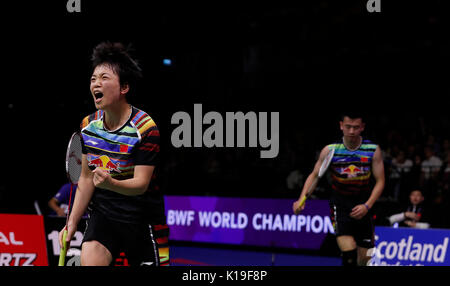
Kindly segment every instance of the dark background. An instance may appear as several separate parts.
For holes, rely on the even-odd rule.
[[[167,194],[297,198],[301,190],[288,190],[285,183],[286,177],[292,170],[299,169],[306,176],[313,166],[318,150],[341,135],[338,128],[339,114],[344,109],[359,109],[365,113],[367,125],[365,135],[379,143],[389,159],[394,145],[404,147],[413,144],[422,149],[429,135],[433,135],[439,144],[449,136],[448,73],[450,46],[448,25],[450,9],[448,1],[382,1],[382,13],[367,13],[365,1],[299,1],[294,4],[231,3],[220,0],[212,4],[191,3],[143,4],[150,1],[82,1],[81,13],[67,13],[65,0],[55,4],[39,1],[6,4],[2,10],[9,16],[2,19],[3,90],[1,104],[2,135],[1,140],[2,160],[0,188],[0,212],[34,213],[33,201],[38,200],[43,206],[66,180],[64,169],[65,151],[69,137],[78,127],[83,117],[95,111],[89,89],[90,65],[89,59],[94,46],[104,40],[132,43],[137,57],[144,71],[144,79],[132,95],[132,103],[150,114],[159,126],[162,138],[161,184]],[[280,113],[280,152],[276,159],[260,159],[258,148],[174,148],[170,142],[172,113],[185,110],[193,116],[193,103],[202,103],[204,111],[263,111]],[[172,59],[173,66],[162,65],[165,58]]]

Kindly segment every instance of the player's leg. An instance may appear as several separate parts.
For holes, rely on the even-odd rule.
[[[357,259],[358,257],[356,241],[354,240],[353,236],[347,235],[341,235],[336,238],[338,246],[342,253],[342,258],[343,266],[356,266],[357,264]]]
[[[335,204],[330,204],[330,217],[333,224],[334,230],[336,237],[337,244],[342,254],[342,266],[356,266],[357,260],[357,247],[356,242],[353,236],[351,220],[348,217],[348,211],[339,209]]]
[[[81,254],[81,266],[107,266],[112,263],[114,254],[116,236],[114,233],[114,227],[113,223],[100,213],[92,211],[89,215],[89,217],[86,223],[86,227],[83,238]]]
[[[109,266],[112,261],[112,255],[107,248],[97,241],[93,240],[91,241],[87,241],[82,244],[81,257],[81,266]]]
[[[374,227],[373,222],[370,216],[366,216],[358,222],[357,229],[357,236],[355,237],[356,243],[358,247],[358,266],[366,266],[371,258],[368,254],[369,250],[375,248],[374,231]]]
[[[354,236],[346,235],[341,235],[341,236],[336,237],[338,246],[341,251],[349,251],[357,248],[356,242],[353,237]]]
[[[364,247],[359,247],[358,245],[357,252],[357,262],[358,266],[367,266],[370,259],[371,258],[368,254],[369,249]]]

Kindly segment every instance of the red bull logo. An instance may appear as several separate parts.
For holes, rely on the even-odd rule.
[[[363,172],[364,171],[360,168],[354,165],[350,165],[349,167],[341,169],[341,174],[347,174],[347,177],[350,178],[355,177],[359,174],[362,174]]]
[[[106,171],[106,172],[111,173],[111,171],[114,171],[118,173],[122,172],[119,169],[120,163],[113,163],[109,157],[105,155],[102,155],[97,158],[90,160],[89,161],[88,165],[91,166],[99,168]]]

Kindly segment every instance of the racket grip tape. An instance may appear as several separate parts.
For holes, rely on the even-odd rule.
[[[59,262],[58,266],[65,266],[65,259],[67,251],[67,242],[66,240],[68,232],[66,228],[63,233],[63,242],[62,240],[63,245],[62,249],[60,251]]]
[[[304,196],[300,202],[299,207],[300,208],[304,205],[307,198],[307,196]]]
[[[299,204],[298,208],[302,208],[304,205],[306,201],[311,195],[318,182],[319,178],[320,177],[315,177],[312,183],[309,187],[308,191],[307,191],[305,196],[302,199]]]

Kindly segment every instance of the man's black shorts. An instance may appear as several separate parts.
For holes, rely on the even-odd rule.
[[[159,266],[159,256],[152,228],[149,224],[137,224],[125,223],[111,220],[101,213],[97,211],[91,211],[88,218],[84,235],[83,242],[96,240],[109,250],[113,257],[112,264],[121,252],[125,252],[129,263],[132,266],[148,265],[155,266]]]
[[[349,216],[351,209],[337,206],[336,204],[330,203],[330,212],[331,218],[336,236],[341,236],[346,235],[353,236],[357,245],[357,246],[367,248],[369,249],[375,247],[374,240],[374,228],[373,221],[371,217],[370,212],[361,219],[357,220]]]

